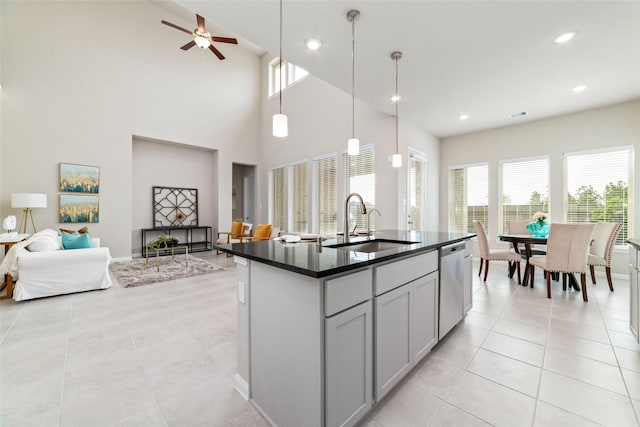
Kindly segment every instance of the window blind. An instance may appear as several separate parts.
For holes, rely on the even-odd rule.
[[[424,180],[424,168],[425,162],[420,156],[411,155],[409,158],[409,180],[410,214],[409,229],[413,231],[417,231],[421,229],[424,222],[423,213],[425,204],[424,197],[425,197]]]
[[[501,162],[501,205],[502,220],[501,231],[507,233],[506,220],[532,220],[533,214],[539,211],[549,213],[549,158],[541,158]]]
[[[308,170],[307,163],[299,163],[289,167],[290,174],[291,202],[291,217],[290,231],[297,232],[308,232],[309,220],[309,207],[308,190],[309,186],[308,179]]]
[[[623,245],[630,234],[633,215],[630,198],[629,184],[632,180],[630,163],[633,156],[633,150],[627,148],[602,152],[580,153],[565,153],[566,171],[565,176],[567,192],[565,197],[566,209],[566,221],[570,223],[596,222],[601,221],[622,223],[622,227],[615,244]]]
[[[360,153],[356,156],[345,155],[346,163],[346,177],[347,195],[354,192],[359,193],[367,205],[367,209],[371,208],[375,208],[375,147],[372,145],[360,146]],[[350,216],[351,231],[356,223],[359,230],[366,230],[366,215],[362,215],[360,209],[359,204],[354,201],[350,205],[349,215]],[[374,224],[374,214],[371,219],[372,224]]]
[[[285,212],[285,171],[284,167],[272,169],[271,173],[272,177],[272,186],[271,190],[272,198],[271,204],[272,208],[271,215],[271,220],[274,227],[278,227],[284,230],[285,228],[285,220],[284,216]]]
[[[453,232],[459,232],[464,233],[469,232],[473,233],[473,220],[481,221],[485,227],[488,227],[488,165],[484,164],[450,169],[449,174],[449,230]]]
[[[336,154],[326,157],[314,159],[315,189],[315,203],[317,219],[315,228],[322,234],[335,234],[337,231],[337,203],[336,184],[337,180],[336,175]]]

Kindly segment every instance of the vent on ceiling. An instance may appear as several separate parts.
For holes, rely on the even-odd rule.
[[[523,117],[527,115],[527,113],[526,111],[522,111],[522,112],[511,113],[509,116],[511,119],[516,118]]]

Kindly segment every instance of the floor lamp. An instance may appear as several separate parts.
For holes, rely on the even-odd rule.
[[[26,234],[28,218],[31,220],[34,234],[36,231],[36,227],[33,219],[32,212],[33,208],[47,208],[47,195],[39,193],[15,193],[11,195],[11,204],[12,208],[22,208],[23,212],[19,228],[19,234]]]

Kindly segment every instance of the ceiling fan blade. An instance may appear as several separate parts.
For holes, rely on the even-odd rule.
[[[181,49],[186,51],[187,50],[191,48],[196,45],[195,41],[191,40],[193,41],[191,41],[180,48]]]
[[[162,20],[161,23],[162,23],[169,26],[184,32],[190,34],[192,34],[192,31],[190,31],[176,25],[164,20]]]
[[[215,36],[211,36],[211,40],[216,42],[229,43],[234,44],[238,44],[237,39],[233,38],[221,37]]]
[[[200,32],[205,32],[205,19],[201,16],[196,14],[197,22],[197,27]]]
[[[219,50],[217,49],[212,45],[210,45],[209,48],[220,60],[224,60],[225,58]]]

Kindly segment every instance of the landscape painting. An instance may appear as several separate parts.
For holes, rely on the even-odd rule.
[[[59,223],[99,223],[99,196],[95,195],[74,195],[60,194]]]
[[[99,193],[99,167],[64,163],[60,163],[60,191],[65,192],[88,193]]]

